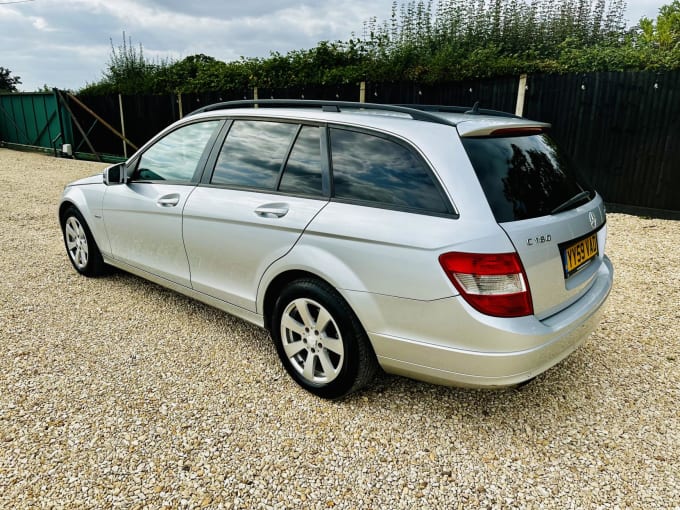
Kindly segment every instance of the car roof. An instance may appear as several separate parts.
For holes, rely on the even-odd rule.
[[[458,128],[459,136],[487,136],[498,130],[509,129],[545,129],[551,125],[515,116],[505,112],[479,109],[476,104],[473,108],[424,105],[385,105],[369,103],[357,103],[330,101],[284,100],[250,100],[222,103],[207,106],[190,114],[191,117],[243,117],[266,118],[319,122],[380,129],[408,136],[411,131],[423,129],[423,122]]]

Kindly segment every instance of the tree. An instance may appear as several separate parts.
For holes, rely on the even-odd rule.
[[[116,92],[128,94],[141,93],[149,92],[151,77],[156,69],[155,65],[144,57],[143,48],[140,42],[138,50],[133,46],[131,36],[126,42],[126,35],[124,31],[122,44],[116,49],[113,44],[113,40],[111,38],[111,53],[104,76],[104,81],[109,83]]]
[[[17,76],[12,77],[10,70],[0,66],[0,92],[17,92],[17,85],[21,84],[21,79]]]
[[[659,9],[659,13],[655,21],[645,17],[640,20],[641,40],[645,43],[654,45],[665,50],[670,50],[680,47],[680,0],[674,0],[671,4],[665,5]]]

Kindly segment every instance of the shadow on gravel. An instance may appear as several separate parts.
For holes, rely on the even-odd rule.
[[[597,403],[602,391],[602,383],[593,373],[603,367],[591,367],[587,342],[569,357],[554,367],[525,384],[515,387],[500,389],[474,389],[438,386],[380,372],[367,388],[338,401],[323,403],[341,408],[350,415],[376,412],[388,415],[397,414],[400,420],[411,418],[415,423],[426,415],[429,421],[456,426],[456,422],[464,422],[468,425],[503,430],[515,430],[520,420],[522,427],[541,428],[543,423],[553,423],[555,414],[578,416],[580,420],[592,420],[597,413]],[[181,321],[180,313],[190,314],[193,320],[198,320],[197,328],[239,330],[239,334],[228,340],[234,349],[251,349],[254,342],[259,344],[253,355],[259,363],[264,363],[274,372],[283,372],[282,368],[267,334],[256,326],[190,298],[123,271],[113,270],[111,274],[101,280],[107,285],[121,286],[124,294],[131,295],[140,293],[164,304]],[[276,378],[276,388],[270,388],[270,392],[281,395],[294,394],[301,405],[317,406],[321,404],[317,398],[301,390],[291,379],[285,376]]]

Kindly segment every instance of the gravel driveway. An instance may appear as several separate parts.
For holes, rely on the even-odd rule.
[[[574,355],[521,389],[490,391],[445,388],[382,374],[370,388],[341,402],[324,402],[299,389],[286,375],[266,334],[251,325],[123,272],[99,280],[77,276],[66,257],[55,211],[64,183],[100,171],[101,165],[0,149],[0,508],[406,508],[680,508],[680,222],[610,214],[608,252],[617,270],[615,284],[602,325]]]

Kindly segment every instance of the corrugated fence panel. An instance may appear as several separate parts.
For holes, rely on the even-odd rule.
[[[58,136],[62,129],[55,94],[50,93],[0,94],[0,140],[8,143],[48,148],[52,148],[52,140],[60,147],[62,143],[71,143],[71,131],[69,122],[63,122],[63,139]]]
[[[252,90],[229,90],[227,91],[216,92],[194,93],[182,94],[182,108],[183,116],[202,107],[215,103],[235,100],[252,99],[253,94]],[[175,95],[175,101],[178,105],[178,99]],[[179,116],[173,119],[178,120]]]
[[[178,96],[166,95],[139,95],[137,96],[122,96],[122,100],[127,138],[140,147],[164,128],[179,119]],[[117,143],[120,148],[123,143],[118,139]],[[128,154],[135,152],[128,147]]]

